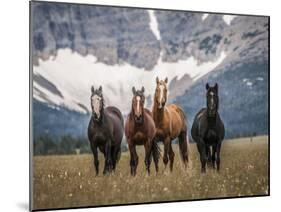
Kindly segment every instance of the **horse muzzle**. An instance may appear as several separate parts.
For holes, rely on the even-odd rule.
[[[99,120],[99,116],[97,114],[93,112],[92,115],[94,120],[98,121]]]
[[[166,102],[162,102],[158,103],[158,109],[162,109],[165,105]]]
[[[142,123],[142,116],[141,115],[139,116],[135,116],[135,122],[138,123]]]

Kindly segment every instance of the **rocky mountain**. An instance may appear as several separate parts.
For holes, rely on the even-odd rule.
[[[224,52],[226,57],[213,71],[232,68],[235,66],[240,66],[246,63],[261,63],[268,60],[268,18],[264,17],[242,16],[232,16],[232,21],[228,24],[223,20],[225,17],[221,15],[209,15],[202,21],[202,14],[196,13],[157,11],[156,14],[160,28],[162,52],[162,60],[169,62],[176,62],[188,58],[193,57],[198,61],[198,65],[203,64],[209,61],[214,61],[218,59],[220,55]],[[186,77],[176,81],[175,84],[187,84],[187,90],[191,84],[187,75]],[[178,91],[181,95],[183,90],[182,90]]]
[[[34,98],[34,116],[39,132],[46,130],[56,135],[64,132],[79,136],[86,126],[89,115],[89,98],[91,85],[104,85],[106,104],[119,106],[125,116],[130,108],[131,86],[145,86],[147,97],[147,107],[151,106],[156,76],[169,77],[169,101],[181,104],[188,115],[189,123],[191,123],[196,111],[205,105],[204,90],[204,85],[207,81],[211,83],[218,82],[220,87],[221,103],[220,109],[227,126],[227,136],[231,137],[253,133],[262,134],[267,133],[268,89],[268,18],[255,16],[239,16],[178,11],[170,11],[138,9],[55,3],[32,2],[32,27],[34,86],[33,92]],[[66,122],[70,119],[80,123],[79,128],[75,126],[74,122]],[[53,120],[59,114],[65,116],[58,121]]]
[[[52,3],[33,2],[32,6],[33,16],[33,48],[34,64],[38,64],[38,58],[47,59],[52,55],[56,55],[58,49],[69,48],[82,55],[94,55],[98,61],[109,65],[126,63],[131,64],[139,68],[151,69],[157,62],[160,52],[160,47],[155,36],[149,26],[149,16],[148,12],[144,10],[95,6],[81,5],[76,4]]]

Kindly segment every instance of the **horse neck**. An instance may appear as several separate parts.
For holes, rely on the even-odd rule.
[[[134,121],[134,114],[133,110],[134,112],[133,108],[133,104],[131,107],[131,112],[130,110],[129,116],[132,121]]]
[[[218,112],[216,112],[215,116],[209,116],[207,112],[207,118],[208,124],[211,128],[215,126],[217,121]]]
[[[162,122],[162,121],[164,118],[164,112],[165,106],[160,109],[158,108],[155,102],[154,101],[153,112],[153,118],[156,123]]]
[[[99,120],[94,120],[93,118],[93,122],[99,124],[97,125],[102,125],[104,123],[105,115],[104,108],[103,106],[100,112],[100,116]]]

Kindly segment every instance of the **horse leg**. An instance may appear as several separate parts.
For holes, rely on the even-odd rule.
[[[207,162],[206,153],[206,146],[203,140],[201,139],[199,139],[197,145],[200,156],[201,166],[201,173],[205,173],[206,171],[206,160]]]
[[[217,146],[217,156],[216,160],[217,170],[218,172],[220,169],[220,155],[221,143],[218,143]]]
[[[170,140],[168,136],[166,139],[165,137],[164,144],[164,151],[163,162],[165,166],[165,170],[167,165],[169,158],[168,160],[168,155],[170,144]]]
[[[152,145],[151,144],[152,140],[147,140],[144,145],[145,149],[145,162],[147,174],[148,176],[150,175],[150,171],[151,157],[151,149]]]
[[[134,161],[133,146],[134,145],[132,145],[130,140],[128,140],[130,155],[130,165],[131,175],[133,175],[133,171]]]
[[[212,148],[212,154],[211,159],[212,163],[212,167],[215,169],[216,154],[217,149],[217,145],[213,145]]]
[[[95,167],[96,175],[97,176],[99,172],[99,167],[98,152],[97,147],[95,145],[91,145],[91,147],[94,157],[94,163]]]
[[[207,162],[210,163],[211,163],[211,152],[210,148],[212,148],[210,146],[206,145],[206,150]]]
[[[170,168],[171,173],[173,171],[173,167],[174,157],[175,155],[172,148],[172,143],[170,140],[169,149],[169,154]]]
[[[105,175],[107,171],[107,167],[106,158],[106,152],[105,151],[103,152],[104,156],[104,164],[103,175]]]
[[[105,175],[106,174],[111,172],[112,170],[112,166],[111,151],[111,140],[109,140],[106,142],[105,153],[105,169],[103,174]]]
[[[157,172],[159,171],[158,162],[159,157],[157,156],[157,152],[155,151],[158,151],[154,149],[155,150],[152,150],[153,161],[154,161],[156,173]],[[157,146],[157,140],[155,139],[151,142],[155,142]],[[154,145],[153,143],[152,145]]]
[[[120,146],[115,146],[114,157],[114,171],[116,168],[117,163],[120,158],[121,154],[121,150]]]
[[[129,144],[130,156],[131,158],[130,159],[131,175],[134,176],[136,175],[136,170],[138,163],[138,157],[136,152],[135,145],[131,144]],[[130,143],[129,141],[128,143]]]
[[[115,171],[116,165],[116,155],[117,147],[116,146],[112,146],[111,152],[112,166],[112,170]]]

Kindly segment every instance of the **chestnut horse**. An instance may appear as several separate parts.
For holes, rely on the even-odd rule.
[[[152,113],[153,113],[153,117],[156,127],[156,141],[162,141],[164,144],[164,153],[163,160],[166,169],[169,160],[170,162],[170,170],[173,171],[174,153],[172,147],[172,140],[178,138],[178,141],[181,158],[184,163],[186,169],[188,162],[188,148],[187,127],[186,118],[183,109],[176,104],[172,104],[166,105],[167,97],[167,86],[168,78],[161,80],[157,77],[156,80],[156,88],[154,97],[154,101]]]
[[[160,155],[160,150],[157,144],[154,139],[156,131],[155,125],[151,113],[148,109],[144,108],[145,99],[144,92],[144,87],[140,90],[136,91],[135,87],[132,88],[133,94],[132,103],[132,107],[125,124],[125,133],[130,153],[130,159],[131,175],[135,177],[138,164],[138,156],[136,150],[136,145],[144,145],[145,151],[145,163],[148,176],[150,173],[151,155],[153,158],[155,165],[156,172],[158,172],[158,162]]]

